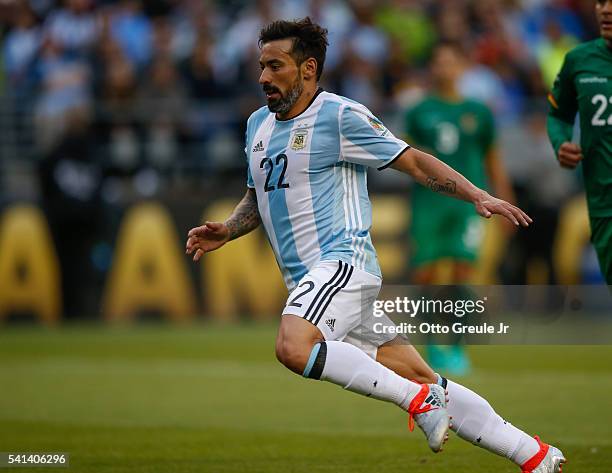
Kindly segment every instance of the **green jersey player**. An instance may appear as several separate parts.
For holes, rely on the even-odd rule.
[[[407,112],[405,118],[405,130],[409,141],[433,154],[481,188],[489,184],[498,195],[510,202],[514,200],[513,193],[495,145],[495,127],[493,115],[487,106],[477,101],[462,98],[456,85],[463,68],[463,55],[459,47],[451,43],[443,43],[434,50],[431,65],[432,92]],[[413,282],[420,285],[441,284],[461,285],[469,282],[482,240],[483,230],[482,220],[471,206],[465,202],[447,198],[420,186],[414,186],[411,195],[411,207],[412,221],[410,228],[411,248],[411,265],[413,272]],[[429,362],[436,368],[460,375],[465,374],[470,366],[461,344],[456,343],[451,347],[429,345],[428,350]]]
[[[595,7],[597,18],[600,26],[601,38],[579,45],[567,54],[548,99],[550,103],[550,111],[548,117],[548,134],[560,165],[566,168],[573,169],[583,161],[583,174],[592,233],[591,240],[597,252],[602,272],[608,285],[612,285],[612,0],[597,0]],[[574,121],[577,111],[580,116],[579,120],[581,135],[580,145],[571,142]]]
[[[487,183],[506,201],[514,200],[511,188],[495,147],[495,128],[493,116],[488,107],[477,101],[461,98],[456,83],[462,68],[462,55],[458,47],[451,44],[444,44],[437,47],[433,55],[431,67],[433,92],[405,114],[406,133],[415,145],[432,152],[440,159],[480,187],[487,187]],[[461,283],[468,281],[472,263],[476,260],[481,232],[481,221],[472,207],[465,202],[446,198],[423,187],[415,186],[412,192],[412,215],[411,236],[413,245],[412,266],[415,270],[415,282],[424,284],[433,283]],[[451,260],[453,268],[450,280],[441,281],[437,263],[444,259]]]

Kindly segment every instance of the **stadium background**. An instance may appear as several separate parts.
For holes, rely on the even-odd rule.
[[[566,51],[577,43],[598,36],[591,0],[202,1],[198,0],[2,0],[0,6],[0,371],[2,375],[0,450],[71,450],[77,471],[329,471],[320,465],[331,465],[335,471],[402,471],[417,457],[420,471],[439,471],[442,464],[455,471],[515,471],[501,461],[454,441],[443,460],[432,460],[414,435],[407,440],[394,410],[293,377],[274,362],[272,350],[276,317],[286,295],[272,255],[260,231],[233,243],[194,266],[183,254],[185,232],[203,219],[224,219],[245,190],[243,143],[246,117],[264,101],[259,87],[256,38],[260,27],[272,19],[310,16],[330,30],[330,44],[322,87],[365,103],[400,137],[402,111],[425,92],[428,81],[427,63],[433,45],[444,38],[462,43],[471,62],[460,84],[463,94],[484,100],[495,112],[500,149],[520,204],[537,222],[532,228],[510,235],[490,221],[475,284],[587,284],[603,282],[588,237],[588,222],[579,174],[559,169],[545,134],[546,94]],[[561,441],[582,471],[612,472],[609,399],[597,411],[604,424],[582,422],[595,406],[567,409],[594,375],[603,389],[612,387],[608,347],[523,347],[518,351],[497,347],[472,348],[475,370],[466,382],[482,391],[516,422]],[[409,179],[391,171],[368,176],[374,204],[374,238],[387,284],[408,282]],[[179,326],[141,324],[120,330],[97,321],[161,319],[202,323]],[[565,391],[522,408],[516,402],[533,389],[546,392],[563,376]],[[314,432],[325,441],[312,447],[318,458],[297,452]],[[288,416],[294,403],[307,406],[300,415]],[[33,320],[62,329],[43,330]]]
[[[175,1],[10,0],[0,3],[2,25],[2,66],[0,70],[0,205],[3,241],[29,247],[19,233],[21,217],[32,226],[32,208],[15,207],[26,203],[43,212],[52,242],[36,231],[37,248],[49,246],[49,257],[58,259],[57,265],[3,247],[3,277],[22,285],[28,261],[39,261],[41,266],[58,268],[47,278],[61,280],[62,294],[49,288],[53,317],[97,317],[112,289],[111,268],[121,265],[119,233],[142,202],[158,205],[156,218],[169,219],[171,228],[161,236],[167,246],[182,249],[184,233],[204,216],[222,218],[244,189],[243,136],[247,116],[262,103],[258,74],[256,37],[260,26],[277,17],[294,18],[308,14],[330,28],[330,45],[322,86],[364,103],[382,118],[393,132],[402,135],[402,111],[422,95],[428,82],[427,63],[432,46],[441,38],[461,42],[469,53],[471,63],[460,84],[463,94],[484,100],[495,112],[502,155],[521,204],[536,220],[536,226],[511,237],[489,224],[489,237],[475,282],[512,284],[601,282],[601,277],[590,244],[579,175],[558,169],[545,133],[546,93],[566,51],[577,43],[597,36],[592,1],[386,1],[283,1],[231,2]],[[410,180],[391,172],[370,175],[371,191],[376,200],[374,234],[387,282],[407,282],[410,249],[406,234],[410,219],[408,204]],[[184,306],[214,316],[219,312],[212,286],[186,258],[175,257],[166,262],[184,283]],[[142,273],[148,282],[164,276],[153,250],[141,256]],[[256,307],[247,296],[243,312],[272,313],[282,299],[282,288],[274,283],[275,304]],[[244,267],[274,272],[272,255],[255,253]],[[237,270],[223,298],[232,299],[250,277]],[[239,259],[231,255],[232,245],[223,251],[217,269]],[[27,297],[12,310],[29,311]],[[0,317],[7,317],[7,308],[0,310]],[[39,294],[30,297],[42,305]]]

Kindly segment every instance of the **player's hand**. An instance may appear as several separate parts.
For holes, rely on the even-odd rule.
[[[486,218],[490,218],[493,214],[497,214],[503,216],[510,222],[516,226],[528,227],[533,220],[523,211],[519,208],[501,199],[496,198],[484,191],[481,191],[477,196],[474,202],[475,207],[478,214]]]
[[[557,157],[559,162],[562,167],[570,169],[575,169],[579,162],[582,161],[583,157],[581,149],[579,145],[574,143],[568,142],[564,142],[559,148]]]
[[[197,262],[205,253],[215,250],[222,246],[229,240],[230,236],[229,230],[224,223],[217,222],[206,222],[201,226],[193,228],[188,232],[188,236],[186,244],[186,254],[190,255],[193,254],[193,261]]]

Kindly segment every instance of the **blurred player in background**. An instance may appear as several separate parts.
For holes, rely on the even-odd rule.
[[[533,438],[503,420],[483,398],[464,387],[435,374],[413,347],[392,333],[380,333],[373,329],[372,310],[382,279],[370,235],[371,211],[366,182],[367,167],[392,168],[407,173],[432,190],[470,202],[484,218],[499,213],[516,225],[528,226],[531,220],[522,210],[481,190],[444,163],[394,137],[365,106],[318,88],[327,46],[327,31],[307,19],[296,21],[276,21],[263,28],[259,36],[261,73],[259,81],[267,97],[267,105],[254,112],[247,122],[246,151],[248,165],[246,194],[226,222],[208,222],[189,231],[185,250],[196,262],[206,253],[248,233],[263,224],[290,293],[281,319],[276,345],[276,356],[287,368],[307,378],[325,380],[362,395],[391,402],[409,413],[426,435],[431,450],[439,452],[446,439],[450,416],[458,436],[511,460],[527,472],[558,472],[564,459],[560,451]],[[453,400],[447,407],[444,387]]]
[[[479,187],[486,188],[488,182],[496,195],[511,203],[515,201],[511,185],[502,164],[495,142],[495,126],[493,114],[485,104],[469,99],[463,98],[458,89],[458,83],[464,68],[464,57],[459,45],[448,41],[437,46],[433,52],[431,66],[432,92],[407,111],[405,118],[405,131],[410,142],[422,149],[432,153]],[[483,222],[473,207],[467,202],[446,198],[421,186],[414,186],[411,195],[411,265],[414,283],[420,285],[463,285],[470,283],[484,231]],[[448,346],[441,346],[430,343],[427,349],[428,361],[433,368],[454,375],[465,375],[469,369],[469,361],[458,334],[454,340],[444,340],[455,344]],[[466,293],[457,286],[456,291],[458,298]]]
[[[598,39],[578,45],[566,55],[563,65],[554,83],[552,92],[548,96],[550,107],[548,118],[548,134],[558,160],[561,166],[570,169],[575,169],[579,163],[583,161],[583,173],[592,235],[591,240],[597,253],[602,273],[608,285],[612,285],[612,0],[595,0],[595,9],[601,35]],[[574,123],[577,111],[580,117],[581,145],[571,142]]]

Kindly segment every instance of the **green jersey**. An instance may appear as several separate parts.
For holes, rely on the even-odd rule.
[[[571,141],[573,124],[577,111],[580,119],[581,145],[584,158],[583,162],[583,173],[589,211],[591,217],[612,217],[612,50],[608,48],[604,40],[600,38],[577,46],[566,55],[563,65],[554,83],[552,92],[548,96],[550,107],[548,123],[548,133],[556,153],[563,142]]]
[[[484,104],[471,100],[463,100],[459,102],[450,102],[434,96],[426,98],[406,113],[405,130],[410,143],[431,153],[467,178],[479,187],[486,187],[484,160],[495,139],[494,119],[491,112]],[[421,186],[415,186],[412,193],[412,204],[413,212],[424,212],[433,218],[432,209],[448,209],[470,213],[475,213],[473,205],[434,192]]]
[[[425,99],[406,114],[406,133],[411,143],[424,150],[430,152],[466,177],[479,187],[485,187],[485,171],[484,160],[494,142],[494,122],[492,114],[486,106],[473,100],[465,100],[458,102],[449,102],[434,96]],[[472,261],[476,259],[482,236],[481,219],[476,213],[473,205],[432,191],[422,186],[415,186],[411,195],[412,221],[410,232],[412,248],[411,263],[415,267],[444,258],[448,258]]]

